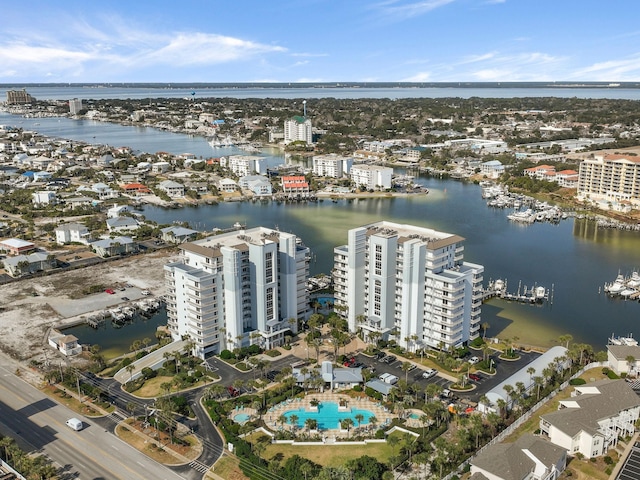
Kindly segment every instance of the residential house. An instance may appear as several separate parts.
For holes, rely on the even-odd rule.
[[[172,226],[172,227],[161,228],[162,235],[161,236],[162,240],[168,243],[173,243],[177,244],[195,240],[199,232],[198,231],[183,227]]]
[[[272,185],[268,178],[261,175],[249,175],[240,177],[239,184],[242,189],[250,190],[254,196],[272,196]]]
[[[135,218],[131,217],[117,217],[113,218],[108,218],[106,222],[109,232],[125,232],[135,230],[139,228],[140,224]]]
[[[21,255],[29,252],[36,249],[36,247],[34,243],[19,239],[15,238],[9,238],[0,241],[0,251],[4,251],[11,255]]]
[[[500,161],[496,160],[492,160],[490,161],[484,162],[480,164],[480,170],[481,174],[486,176],[488,178],[497,179],[505,171],[505,167]]]
[[[233,180],[229,178],[222,178],[218,183],[218,188],[220,192],[227,193],[232,193],[238,190],[238,184]]]
[[[184,197],[185,189],[183,185],[177,182],[170,180],[166,180],[159,183],[158,188],[166,193],[170,197],[174,198],[179,197]]]
[[[565,449],[554,445],[547,441],[529,434],[525,434],[512,443],[500,443],[489,446],[481,453],[471,460],[471,476],[469,480],[556,480],[565,469],[567,453]]]
[[[49,345],[59,351],[66,356],[79,355],[82,351],[82,346],[78,342],[78,338],[73,335],[66,335],[57,330],[52,329],[48,339]]]
[[[116,218],[122,216],[123,213],[130,213],[130,207],[126,205],[121,205],[115,204],[115,205],[107,210],[107,218]]]
[[[156,162],[151,165],[151,172],[155,174],[164,173],[168,171],[171,167],[171,163],[164,161],[160,161],[162,162]]]
[[[57,267],[57,261],[54,256],[45,252],[34,252],[27,255],[19,255],[7,258],[4,261],[4,266],[7,273],[13,277],[18,277],[25,274],[38,272],[52,269]]]
[[[104,183],[99,182],[92,185],[90,190],[98,194],[98,198],[101,200],[107,200],[105,199],[115,198],[119,196],[118,192],[113,190],[110,186]]]
[[[138,252],[138,245],[131,237],[125,236],[120,236],[113,238],[109,238],[90,243],[90,245],[98,255],[104,258]]]
[[[78,223],[69,223],[58,226],[54,231],[56,235],[56,242],[61,245],[74,242],[88,244],[90,237],[90,233],[87,227]]]
[[[52,191],[37,191],[32,194],[32,200],[34,205],[38,206],[49,205],[53,205],[57,203],[57,199],[56,192]]]
[[[114,157],[110,154],[106,154],[99,157],[96,161],[97,166],[106,167],[111,166],[111,165],[114,161]]]
[[[126,194],[137,196],[141,195],[150,194],[152,193],[150,189],[146,186],[140,183],[128,183],[121,186]]]
[[[586,459],[605,455],[608,450],[615,447],[620,436],[631,436],[635,431],[635,425],[640,416],[640,398],[625,380],[604,380],[575,386],[570,398],[560,400],[558,410],[540,417],[540,431],[554,444],[564,448],[572,455],[581,453]]]

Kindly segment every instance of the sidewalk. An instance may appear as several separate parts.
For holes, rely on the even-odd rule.
[[[620,472],[625,464],[631,452],[634,447],[640,433],[640,432],[636,432],[628,443],[624,451],[609,478],[609,480],[615,480],[617,476]]]

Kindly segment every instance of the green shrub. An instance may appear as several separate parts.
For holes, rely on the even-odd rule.
[[[485,343],[482,337],[477,337],[472,341],[470,345],[474,347],[480,347]]]
[[[604,457],[604,463],[608,465],[612,465],[614,463],[612,457],[607,455],[607,456]]]
[[[569,383],[571,385],[582,385],[586,384],[586,380],[585,380],[581,378],[574,378],[576,379],[571,379]]]
[[[610,370],[609,370],[606,375],[611,379],[618,379],[620,378],[614,371]]]
[[[220,353],[220,358],[224,360],[227,360],[235,358],[235,356],[230,350],[226,349]]]

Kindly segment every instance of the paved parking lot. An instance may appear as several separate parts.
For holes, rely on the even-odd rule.
[[[480,397],[517,371],[524,367],[540,355],[532,352],[520,352],[520,359],[516,361],[507,361],[499,359],[497,353],[491,356],[496,366],[496,375],[490,375],[478,371],[479,380],[470,380],[471,384],[476,387],[470,392],[454,392],[457,397],[477,402]],[[402,357],[398,357],[390,363],[381,362],[376,359],[359,353],[356,357],[356,361],[362,363],[363,367],[372,368],[376,377],[384,373],[388,373],[396,376],[400,379],[406,379],[410,384],[417,385],[418,392],[423,392],[428,384],[437,384],[443,389],[449,388],[453,382],[443,374],[439,374],[427,379],[423,378],[424,368],[418,367],[406,374],[402,369],[402,364],[407,360]],[[207,360],[212,369],[221,375],[223,385],[230,386],[238,379],[247,380],[252,379],[255,373],[251,371],[243,373],[215,356]],[[289,367],[294,363],[306,360],[290,353],[281,357],[265,357],[271,364],[263,371],[266,375],[269,371],[280,372],[284,367]]]

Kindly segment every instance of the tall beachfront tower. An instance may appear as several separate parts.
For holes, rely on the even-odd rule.
[[[313,143],[312,134],[312,126],[311,121],[305,116],[296,116],[284,122],[284,143],[287,144],[296,141],[304,141],[307,145],[311,145]]]
[[[78,115],[79,113],[83,108],[83,103],[82,99],[75,98],[70,100],[69,101],[70,114],[72,115]]]
[[[361,332],[368,341],[393,338],[402,346],[412,351],[427,347],[446,349],[463,345],[479,336],[481,314],[483,266],[463,262],[463,237],[426,228],[382,221],[348,231],[348,244],[334,248],[334,268],[335,310],[347,318],[350,331]]]
[[[297,333],[299,321],[306,318],[309,308],[308,293],[305,286],[309,276],[310,251],[295,235],[261,227],[235,231],[180,245],[182,260],[164,266],[168,290],[167,301],[168,327],[175,341],[187,337],[195,343],[194,354],[201,358],[228,349],[256,344],[268,349],[285,344],[285,335]]]

